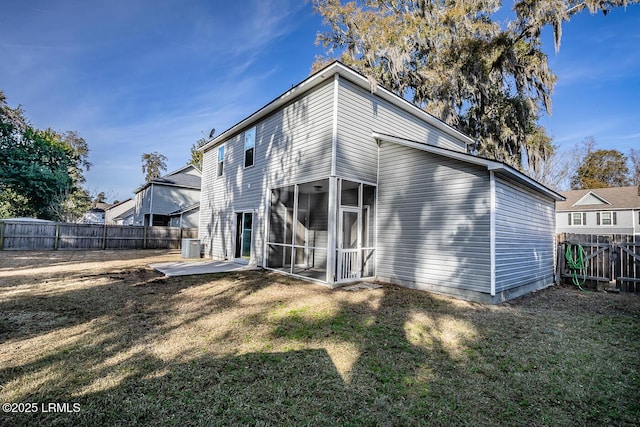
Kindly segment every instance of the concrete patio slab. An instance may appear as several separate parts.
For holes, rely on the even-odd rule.
[[[230,261],[209,260],[208,261],[159,263],[155,264],[149,264],[150,267],[164,274],[168,277],[191,275],[207,274],[225,272],[254,270],[258,269],[257,267]]]

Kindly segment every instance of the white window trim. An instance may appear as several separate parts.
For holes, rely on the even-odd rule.
[[[597,225],[599,226],[608,227],[612,227],[617,225],[617,221],[618,220],[614,219],[617,213],[613,211],[601,211],[597,212]],[[609,219],[610,223],[608,224],[604,224],[604,214],[609,214]]]
[[[245,132],[243,158],[243,169],[247,169],[251,168],[255,166],[256,152],[256,127],[253,127]],[[247,167],[246,162],[247,151],[252,148],[253,148],[252,160],[252,164]],[[252,141],[252,146],[248,148],[247,143],[248,141]]]
[[[575,227],[579,227],[587,225],[586,224],[585,217],[586,219],[586,212],[570,212],[571,218],[570,223],[569,221],[569,226]],[[580,223],[576,224],[574,220],[574,215],[580,215]]]
[[[217,150],[217,155],[216,172],[216,176],[219,177],[224,175],[224,171],[225,153],[224,145],[221,145]],[[222,150],[222,159],[220,159],[220,154]]]

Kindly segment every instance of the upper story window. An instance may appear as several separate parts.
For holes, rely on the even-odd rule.
[[[221,176],[223,174],[224,164],[224,145],[223,145],[218,148],[217,174],[217,176]]]
[[[573,212],[568,214],[568,221],[569,225],[573,226],[577,226],[586,225],[586,213],[584,212]]]
[[[250,167],[254,165],[255,155],[255,146],[256,128],[254,127],[245,132],[244,155],[244,167],[246,168]]]
[[[597,221],[597,225],[607,226],[616,225],[617,223],[617,217],[616,212],[598,212],[596,217]]]

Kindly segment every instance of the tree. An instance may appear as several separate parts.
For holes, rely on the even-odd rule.
[[[66,197],[81,191],[80,186],[84,181],[83,171],[89,169],[88,154],[89,150],[86,141],[75,132],[60,134],[51,129],[41,130],[35,128],[28,122],[21,107],[12,108],[8,106],[5,95],[0,90],[0,192],[4,196],[0,197],[1,212],[2,216],[34,216],[47,219],[60,219],[61,207]]]
[[[141,157],[142,163],[142,173],[145,174],[145,182],[148,182],[161,176],[162,172],[166,171],[167,167],[165,162],[167,161],[167,157],[157,152],[150,153],[143,153]]]
[[[556,191],[561,191],[567,188],[566,184],[569,178],[570,172],[570,161],[560,154],[556,145],[551,145],[551,151],[545,156],[538,156],[528,162],[524,167],[524,173],[540,183]],[[531,164],[534,161],[538,163]]]
[[[98,203],[106,203],[106,194],[103,192],[99,192],[93,199],[92,203],[95,207]]]
[[[640,151],[632,148],[630,151],[629,157],[631,164],[631,184],[636,186],[640,186]]]
[[[625,155],[617,150],[613,149],[598,149],[587,154],[578,168],[571,181],[572,189],[588,189],[625,186],[629,185],[628,174],[627,159]]]
[[[23,196],[19,194],[12,189],[0,184],[0,218],[25,217],[32,215],[32,211],[30,208],[29,201]]]
[[[62,192],[55,194],[49,209],[53,212],[55,218],[61,221],[71,223],[79,222],[83,217],[85,213],[91,209],[92,205],[91,198],[86,190],[79,188]]]
[[[193,165],[200,170],[202,170],[203,153],[198,150],[208,142],[206,138],[201,138],[195,142],[191,147],[191,158],[188,163]]]
[[[69,146],[73,150],[75,163],[72,169],[72,176],[77,187],[78,186],[85,183],[84,171],[88,171],[92,165],[88,160],[89,150],[86,140],[79,135],[76,131],[68,131],[58,136],[62,142]]]
[[[553,26],[557,49],[560,44],[562,23],[586,8],[593,12],[600,10],[606,11],[627,1],[527,0],[517,1],[514,6],[515,19],[503,25],[492,20],[492,15],[502,6],[499,0],[398,1],[376,0],[351,1],[344,3],[339,0],[313,0],[314,9],[331,29],[318,35],[317,42],[327,48],[327,57],[316,58],[314,70],[323,65],[334,55],[347,65],[356,68],[371,80],[406,98],[437,117],[473,137],[477,142],[474,151],[521,168],[523,155],[533,169],[553,150],[544,129],[537,125],[540,114],[551,112],[551,95],[556,79],[548,66],[546,55],[541,50],[541,29],[548,24]]]

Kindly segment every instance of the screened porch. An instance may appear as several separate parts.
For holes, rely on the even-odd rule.
[[[375,275],[375,209],[376,187],[368,184],[333,178],[270,189],[268,232],[267,237],[265,263],[266,268],[332,284],[354,281]]]

